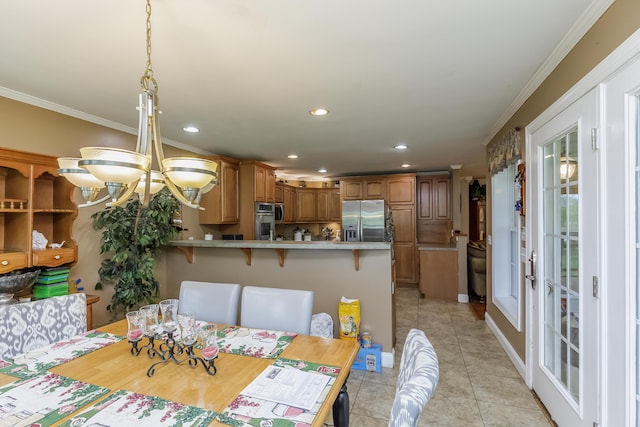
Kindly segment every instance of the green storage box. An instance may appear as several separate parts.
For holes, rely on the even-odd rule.
[[[37,284],[33,286],[33,296],[36,298],[45,298],[55,296],[68,295],[68,283],[64,283],[48,285],[37,285]]]

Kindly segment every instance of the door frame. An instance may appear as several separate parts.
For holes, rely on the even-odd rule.
[[[532,159],[531,135],[591,90],[599,86],[599,102],[598,120],[602,130],[607,127],[604,115],[603,103],[605,98],[602,93],[605,89],[602,83],[613,76],[619,70],[640,56],[640,30],[638,30],[535,119],[525,127],[526,159]],[[601,313],[599,331],[600,337],[606,337],[612,326],[621,325],[610,320],[611,314],[621,310],[612,303],[619,297],[613,293],[622,292],[626,294],[628,285],[622,286],[623,290],[610,288],[606,282],[609,262],[606,251],[613,237],[609,235],[609,230],[606,223],[607,215],[606,187],[611,159],[607,158],[606,143],[604,130],[599,136],[600,149],[603,153],[602,166],[602,179],[597,184],[603,199],[598,208],[602,234],[599,249],[601,256],[601,281],[602,285],[600,295]],[[627,387],[616,388],[608,382],[619,378],[620,370],[629,368],[612,362],[616,357],[604,342],[600,357],[599,376],[598,380],[601,385],[600,396],[600,422],[604,425],[622,425],[615,422],[623,422],[631,410],[619,411],[611,407],[610,401],[627,401]],[[526,354],[525,359],[525,381],[530,389],[533,384],[533,351],[535,343],[532,331],[533,326],[532,305],[534,301],[533,291],[527,281],[525,293],[525,320],[526,324],[525,335]],[[526,218],[526,237],[527,257],[530,252],[532,239],[531,230],[532,220],[530,214]],[[526,198],[531,201],[531,186],[527,186]],[[524,274],[529,273],[526,268]],[[628,318],[624,321],[628,324]]]

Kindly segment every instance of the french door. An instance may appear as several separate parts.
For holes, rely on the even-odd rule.
[[[599,420],[599,364],[598,345],[600,337],[597,290],[599,258],[598,183],[598,153],[592,145],[592,132],[597,126],[598,93],[594,89],[545,124],[530,131],[528,158],[529,197],[527,250],[530,258],[528,275],[532,336],[532,386],[559,426],[592,426]]]

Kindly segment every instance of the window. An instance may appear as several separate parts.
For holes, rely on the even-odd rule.
[[[520,236],[520,216],[515,207],[519,191],[514,184],[517,165],[512,165],[492,176],[492,231],[491,242],[493,255],[492,262],[493,279],[492,284],[492,302],[505,316],[517,330],[521,330],[521,308]]]

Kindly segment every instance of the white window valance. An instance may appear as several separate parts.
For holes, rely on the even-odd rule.
[[[521,145],[520,132],[515,129],[510,129],[503,137],[500,141],[495,143],[488,148],[488,170],[492,176],[509,166],[516,163],[521,157]]]

